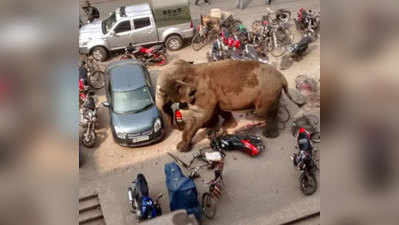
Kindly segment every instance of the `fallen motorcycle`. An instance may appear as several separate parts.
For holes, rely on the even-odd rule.
[[[252,135],[236,134],[228,135],[222,135],[211,137],[211,147],[213,150],[221,152],[224,155],[226,151],[230,151],[237,150],[244,152],[249,155],[255,157],[253,156],[258,156],[261,152],[265,151],[265,146],[262,141],[260,137]]]
[[[162,215],[162,210],[159,203],[159,199],[164,195],[161,194],[153,201],[149,194],[149,190],[147,182],[145,176],[142,174],[138,174],[136,178],[132,183],[132,187],[128,187],[128,194],[129,204],[131,208],[132,213],[136,215],[137,222],[141,222],[141,221],[157,217]]]
[[[287,54],[283,56],[282,61],[281,59],[280,69],[288,69],[292,64],[294,59],[295,60],[299,60],[303,55],[308,48],[308,45],[312,42],[312,38],[310,36],[306,35],[297,43],[292,44],[287,47],[288,54],[287,52]]]

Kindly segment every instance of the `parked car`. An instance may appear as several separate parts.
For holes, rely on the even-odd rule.
[[[187,0],[152,0],[151,4],[145,3],[121,7],[110,13],[109,17],[102,20],[97,20],[80,28],[79,45],[79,50],[81,54],[92,54],[97,61],[105,61],[111,51],[125,48],[130,43],[136,46],[159,43],[164,43],[168,49],[173,51],[180,49],[183,45],[183,40],[191,38],[194,34],[194,30],[189,8],[189,4]]]
[[[135,59],[129,59],[111,63],[106,70],[106,77],[108,77],[105,88],[107,101],[102,103],[109,111],[112,133],[115,141],[122,146],[129,146],[133,147],[147,145],[158,141],[162,139],[165,134],[161,115],[156,106],[155,101],[155,93],[151,81],[149,72],[140,62]]]

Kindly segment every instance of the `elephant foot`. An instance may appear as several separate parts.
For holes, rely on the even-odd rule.
[[[266,128],[263,132],[263,135],[268,138],[275,138],[279,136],[279,130],[277,129],[271,129]]]
[[[184,141],[180,141],[182,142],[179,142],[177,146],[177,150],[181,152],[188,152],[190,149],[190,145],[184,142]]]
[[[264,131],[263,130],[263,135],[268,138],[275,138],[279,136],[279,130],[277,124],[278,123],[274,120],[270,120],[268,121],[267,122],[266,127]]]

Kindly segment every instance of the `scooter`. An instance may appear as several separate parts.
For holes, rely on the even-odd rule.
[[[149,190],[148,185],[146,179],[144,175],[140,173],[132,183],[132,187],[128,187],[128,197],[131,210],[136,216],[137,223],[141,221],[157,217],[162,215],[162,211],[159,203],[159,199],[164,195],[160,194],[157,197],[154,202],[149,195]]]

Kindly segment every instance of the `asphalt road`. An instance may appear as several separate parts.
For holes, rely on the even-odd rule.
[[[282,130],[280,136],[275,139],[263,139],[267,147],[267,152],[254,159],[237,151],[227,155],[224,177],[226,189],[224,197],[218,204],[217,214],[214,220],[205,220],[203,224],[234,225],[253,225],[278,224],[315,211],[320,210],[320,190],[311,196],[305,196],[300,192],[298,182],[299,172],[293,166],[289,158],[290,154],[294,152],[295,139],[290,135],[288,130]],[[114,143],[110,132],[108,114],[103,107],[98,110],[100,120],[97,132],[99,137],[97,146],[92,149],[84,149],[85,163],[80,170],[80,196],[98,191],[105,220],[107,225],[114,225],[135,224],[134,216],[128,211],[127,188],[129,184],[135,177],[137,173],[144,173],[149,183],[151,194],[154,198],[160,192],[165,194],[161,202],[162,208],[165,213],[169,211],[164,172],[164,164],[171,161],[166,153],[170,151],[175,152],[176,145],[181,139],[181,132],[174,130],[161,143],[139,148],[125,148]],[[320,75],[320,41],[312,44],[311,51],[302,61],[295,64],[289,69],[283,72],[286,76],[292,88],[294,79],[298,74],[307,74],[318,79]],[[239,10],[228,0],[218,1],[214,0],[211,7],[218,7],[230,11],[247,25],[262,15],[265,9],[263,0],[250,0],[246,10]],[[189,46],[179,51],[170,53],[170,61],[181,59],[191,60],[197,63],[206,61],[205,52],[209,50],[209,46],[195,53]],[[320,1],[314,0],[295,1],[291,0],[277,0],[272,3],[272,10],[281,7],[297,11],[300,7],[320,9]],[[97,4],[101,12],[106,12],[126,2],[132,3],[137,1],[112,1],[112,2]],[[196,180],[198,190],[202,193],[206,190],[205,182],[211,178],[212,172],[204,170],[200,179]],[[198,18],[200,13],[208,12],[210,6],[191,6],[192,18]],[[292,115],[298,112],[298,108],[284,99]],[[187,161],[191,158],[192,153],[176,154]],[[100,102],[105,100],[103,90],[99,90],[97,94]],[[203,140],[198,144],[194,146],[194,150],[207,144],[207,140]],[[318,224],[320,220],[316,218],[306,224]],[[161,68],[150,68],[150,70],[165,69]],[[278,64],[278,59],[273,61]]]

